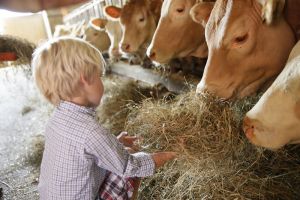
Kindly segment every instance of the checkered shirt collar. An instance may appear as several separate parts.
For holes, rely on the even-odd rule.
[[[87,107],[78,105],[71,102],[65,101],[60,101],[59,105],[57,107],[60,109],[72,110],[73,111],[82,113],[87,114],[93,117],[96,117],[96,107]]]

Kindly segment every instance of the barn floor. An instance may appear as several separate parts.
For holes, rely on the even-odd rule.
[[[0,142],[0,188],[2,188],[4,199],[38,199],[36,187],[39,173],[38,164],[41,157],[41,149],[43,142],[43,133],[42,131],[52,109],[52,107],[40,97],[33,83],[32,78],[27,72],[21,69],[4,68],[0,70]]]

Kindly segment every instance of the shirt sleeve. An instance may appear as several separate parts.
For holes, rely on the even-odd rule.
[[[90,132],[86,142],[85,153],[93,156],[98,166],[114,173],[120,176],[127,177],[145,177],[153,175],[155,168],[155,164],[150,154],[142,152],[131,154],[126,150],[123,144],[121,144],[115,136],[111,134],[105,129],[99,125],[94,130]]]

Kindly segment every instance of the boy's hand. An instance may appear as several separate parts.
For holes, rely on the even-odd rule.
[[[177,154],[174,152],[157,152],[159,153],[155,153],[151,154],[152,157],[155,163],[155,165],[156,169],[162,166],[168,161],[173,160],[176,156],[177,158]]]
[[[139,145],[136,144],[136,143],[140,138],[136,136],[128,136],[128,133],[126,132],[121,132],[117,137],[117,138],[119,141],[120,142],[126,147],[128,147],[135,151],[138,151],[139,149]]]

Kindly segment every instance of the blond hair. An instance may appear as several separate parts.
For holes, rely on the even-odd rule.
[[[37,48],[34,53],[32,63],[33,71],[37,86],[43,95],[54,105],[58,104],[60,100],[67,100],[73,97],[77,93],[80,80],[80,76],[83,75],[87,80],[91,80],[99,71],[103,75],[105,67],[105,62],[99,50],[83,40],[77,38],[67,37],[61,37],[49,41]]]

